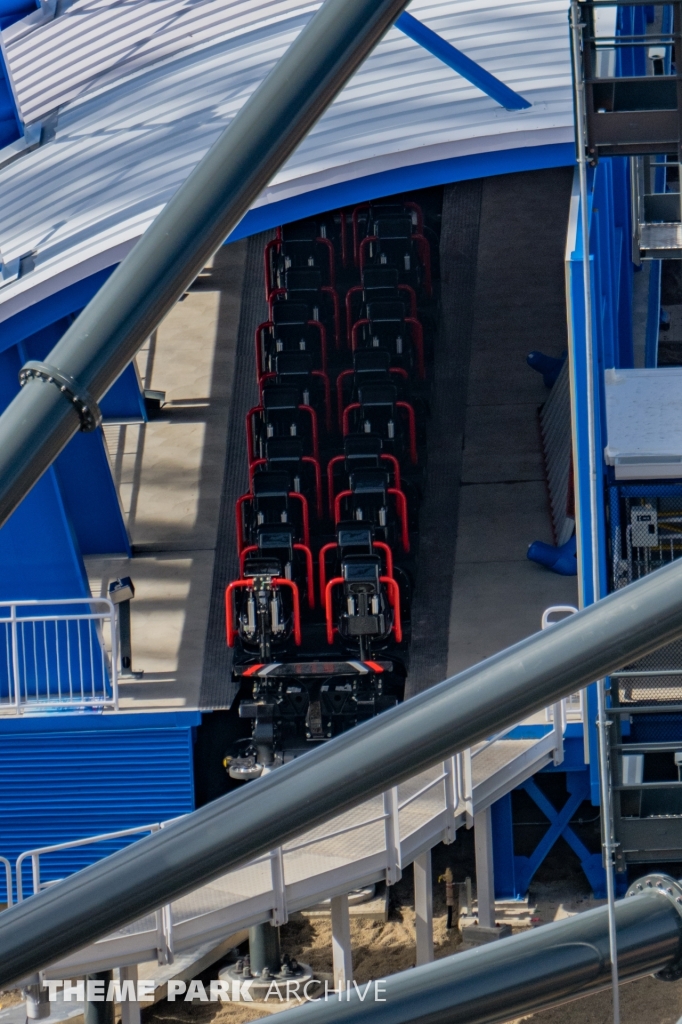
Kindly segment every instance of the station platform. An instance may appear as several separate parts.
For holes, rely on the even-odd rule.
[[[110,580],[129,574],[137,591],[131,604],[133,669],[144,673],[141,679],[122,678],[119,682],[121,712],[135,712],[191,710],[201,707],[201,682],[218,528],[246,247],[246,242],[238,242],[222,248],[184,298],[175,307],[136,357],[144,388],[166,392],[165,402],[157,417],[144,424],[107,425],[104,430],[112,468],[121,499],[133,551],[133,558],[96,556],[85,559],[93,596],[105,596]]]

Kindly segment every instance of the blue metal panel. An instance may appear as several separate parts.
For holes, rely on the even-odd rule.
[[[520,892],[525,894],[534,875],[559,837],[563,837],[579,858],[584,872],[597,899],[605,896],[605,875],[601,854],[591,854],[570,827],[570,822],[582,802],[589,798],[590,792],[588,773],[582,770],[566,772],[566,785],[570,797],[558,812],[532,779],[525,782],[520,788],[524,789],[548,819],[549,827],[530,857],[515,856],[515,881]]]
[[[496,899],[522,899],[526,892],[520,892],[516,880],[511,793],[508,793],[492,805],[491,810],[493,837],[493,853],[495,896]]]
[[[132,554],[117,491],[112,476],[100,429],[92,433],[77,433],[56,460],[54,467],[60,483],[66,507],[81,554]],[[46,326],[26,339],[18,347],[22,363],[27,359],[45,359],[74,319],[69,316]],[[114,386],[121,403],[128,402],[128,407],[134,410],[136,402],[139,416],[140,394],[134,367],[129,367],[131,373],[124,372]],[[5,385],[6,392],[13,394],[18,390],[18,364]],[[115,407],[116,395],[109,407]]]
[[[0,325],[0,351],[10,347],[33,335],[61,319],[82,309],[90,300],[115,269],[114,265],[73,284],[52,295],[42,299],[11,317]]]
[[[595,599],[593,584],[593,554],[598,558],[600,587],[602,593],[606,593],[606,547],[604,535],[604,515],[603,486],[597,486],[598,551],[593,553],[590,532],[591,517],[590,502],[589,447],[587,404],[587,356],[585,346],[585,307],[583,285],[583,235],[579,216],[576,247],[570,255],[568,278],[569,302],[571,321],[571,358],[573,381],[573,427],[577,445],[576,472],[576,517],[579,546],[579,584],[583,605],[592,604]],[[593,333],[595,341],[593,355],[593,378],[595,382],[595,445],[597,453],[603,450],[600,394],[602,390],[600,380],[603,364],[600,341],[604,334],[600,315],[604,303],[614,294],[608,289],[600,302],[595,265],[603,254],[590,252],[594,301],[593,306]],[[597,751],[596,720],[596,687],[590,686],[587,691],[587,711],[586,722],[590,751]],[[599,805],[599,780],[597,759],[592,756],[590,766],[592,802]],[[595,250],[599,234],[595,230],[595,237],[590,239],[591,249]],[[604,160],[599,163],[598,172],[610,161]],[[591,194],[595,175],[590,173]]]
[[[651,261],[650,270],[646,326],[645,343],[645,367],[655,368],[657,364],[659,335],[660,329],[662,260]]]
[[[51,467],[20,505],[0,531],[0,600],[83,596],[89,593],[86,574],[70,520],[65,507],[57,471]],[[18,388],[18,373],[21,363],[18,352],[15,348],[0,354],[0,409],[4,408]]]
[[[467,80],[506,109],[513,110],[526,109],[532,106],[529,102],[451,44],[438,34],[407,12],[403,12],[395,22],[395,26],[406,35]]]
[[[621,76],[646,76],[646,52],[643,46],[623,46],[616,49],[616,75]],[[648,20],[646,7],[620,5],[618,9],[616,34],[625,36],[642,35],[646,33],[646,24]]]
[[[434,161],[401,167],[339,183],[256,208],[248,212],[226,241],[231,242],[296,220],[311,217],[316,214],[354,205],[402,192],[482,177],[562,166],[573,166],[575,162],[574,143],[558,143],[549,145],[520,147]]]
[[[135,365],[131,362],[99,402],[104,422],[125,420],[146,421],[147,415],[142,392],[139,383]]]
[[[0,149],[19,138],[23,133],[23,129],[10,85],[7,70],[2,52],[0,52]],[[41,5],[35,0],[0,0],[0,31],[36,10]]]
[[[194,809],[192,753],[193,729],[200,721],[200,713],[174,713],[170,714],[56,715],[16,721],[0,721],[0,854],[14,862],[24,850],[170,819]],[[42,880],[53,880],[86,866],[134,839],[113,841],[51,855],[43,860]],[[32,891],[28,868],[23,877],[25,891]],[[0,901],[4,900],[4,888],[0,888]]]
[[[56,460],[55,467],[61,485],[65,503],[75,534],[82,555],[125,553],[129,558],[132,553],[116,487],[112,475],[101,429],[91,433],[77,433]]]

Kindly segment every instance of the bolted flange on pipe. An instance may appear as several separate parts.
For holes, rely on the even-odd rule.
[[[601,907],[383,979],[378,1001],[376,986],[356,985],[338,996],[301,1006],[277,1015],[282,1024],[383,1024],[496,1024],[570,1001],[610,987],[608,907]],[[654,973],[670,981],[682,975],[682,885],[662,874],[643,877],[616,906],[619,972],[621,983]]]
[[[154,834],[82,870],[0,915],[0,987],[17,981],[262,854],[465,748],[682,635],[682,560],[674,562],[568,618],[341,735],[242,788],[208,804]]]
[[[265,187],[404,8],[408,0],[326,0],[314,16],[130,252],[46,358],[45,363],[27,366],[22,376],[23,388],[0,417],[0,527],[79,428],[89,429],[97,420],[97,403],[126,367],[148,335],[153,331],[235,227]]]

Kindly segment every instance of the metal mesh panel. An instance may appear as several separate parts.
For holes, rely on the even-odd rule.
[[[617,676],[612,677],[612,687],[615,687],[619,704],[649,704],[653,702],[673,703],[682,702],[682,640],[678,640],[625,667],[624,672],[638,673],[627,677]]]

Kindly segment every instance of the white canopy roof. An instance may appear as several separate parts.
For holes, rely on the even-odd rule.
[[[0,287],[0,321],[122,258],[320,5],[308,0],[75,0],[54,18],[49,0],[43,8],[2,32],[2,44],[18,106],[37,139],[41,121],[43,143],[5,164],[0,150],[0,251],[7,278],[20,257],[31,254],[32,269]],[[412,0],[410,12],[531,102],[529,110],[506,111],[394,27],[386,36],[257,202],[258,206],[387,171],[466,155],[573,141],[566,0]]]

